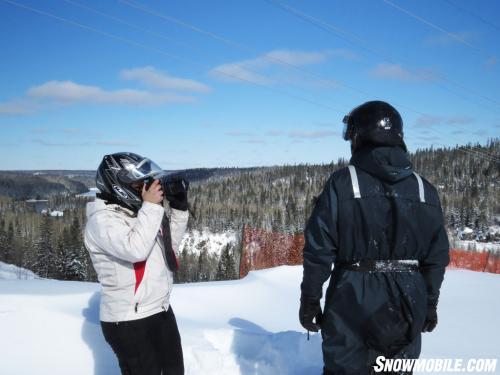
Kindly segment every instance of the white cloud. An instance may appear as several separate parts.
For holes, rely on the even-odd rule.
[[[151,66],[145,66],[147,67],[128,69],[122,70],[120,74],[123,79],[128,80],[136,80],[149,87],[153,88],[196,92],[203,93],[209,92],[210,88],[206,85],[200,82],[194,80],[174,77],[169,75],[166,73],[156,69]]]
[[[464,43],[468,44],[473,41],[476,37],[476,33],[468,31],[460,31],[452,33],[441,33],[430,37],[424,40],[425,44],[430,45],[443,47],[458,43]]]
[[[154,105],[174,103],[183,103],[192,102],[196,99],[192,97],[166,93],[153,93],[145,91],[130,89],[124,89],[108,91],[96,86],[91,86],[78,84],[71,81],[49,81],[39,86],[33,87],[28,90],[28,96],[42,100],[46,100],[62,104],[79,103],[114,104],[141,105]]]
[[[420,70],[413,72],[408,70],[399,64],[380,63],[374,68],[369,72],[373,77],[383,79],[389,79],[408,82],[413,81],[428,81],[436,79],[436,73],[429,70]]]
[[[415,125],[420,126],[432,126],[440,124],[455,125],[466,125],[474,123],[475,119],[469,116],[447,116],[449,117],[444,116],[426,115],[420,115],[416,120]]]
[[[132,147],[137,145],[125,141],[115,140],[110,140],[108,141],[100,141],[96,143],[99,145],[111,146],[115,146]]]
[[[233,137],[244,137],[255,136],[252,133],[239,130],[234,130],[226,133],[226,135]]]
[[[293,131],[288,133],[289,138],[319,138],[335,136],[339,135],[339,133],[335,131]]]
[[[484,66],[486,69],[490,70],[494,68],[497,64],[498,63],[498,59],[497,58],[493,56],[494,57],[490,57],[485,61]]]
[[[276,64],[280,64],[284,63],[299,66],[322,63],[327,60],[327,52],[310,52],[287,50],[276,50],[268,52],[261,57],[254,59],[255,62],[263,64],[270,63]]]
[[[37,108],[36,104],[28,100],[23,99],[21,100],[13,100],[4,102],[0,102],[0,115],[17,115],[28,114],[34,112]]]
[[[211,76],[216,77],[224,81],[229,82],[246,82],[263,85],[268,85],[274,83],[273,81],[266,77],[253,71],[247,68],[252,66],[241,61],[240,63],[231,63],[219,65],[212,69],[209,73]]]
[[[475,119],[469,116],[451,116],[446,119],[446,123],[452,125],[465,125],[470,124],[475,122]]]
[[[34,143],[36,143],[43,146],[54,147],[65,147],[84,146],[88,146],[91,144],[88,142],[57,142],[49,141],[42,139],[38,138],[31,141]]]
[[[431,126],[436,125],[442,123],[442,118],[437,116],[427,115],[420,115],[416,120],[416,125],[419,126]]]
[[[335,50],[330,51],[310,52],[282,49],[280,50],[274,50],[266,53],[253,59],[243,60],[219,65],[210,70],[210,75],[228,82],[239,82],[246,81],[257,84],[266,85],[276,84],[276,82],[261,74],[261,71],[275,66],[285,67],[290,66],[299,67],[307,65],[323,63],[328,59],[329,55],[333,54]],[[340,50],[337,52],[340,54]]]

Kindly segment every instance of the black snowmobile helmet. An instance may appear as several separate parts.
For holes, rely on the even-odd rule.
[[[149,159],[133,153],[127,152],[122,152],[109,155],[105,155],[97,170],[96,177],[96,186],[101,192],[96,196],[110,203],[116,203],[135,212],[139,210],[142,204],[141,191],[137,189],[137,185],[150,178],[156,178],[164,171],[155,163]]]
[[[344,128],[343,139],[352,141],[352,149],[355,150],[366,144],[394,146],[400,146],[407,152],[407,149],[403,139],[404,135],[403,130],[403,122],[400,114],[394,107],[387,103],[382,101],[368,101],[356,107],[347,115],[343,118]]]

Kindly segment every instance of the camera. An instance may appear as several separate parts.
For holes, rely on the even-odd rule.
[[[145,181],[146,189],[148,189],[155,179],[158,179],[161,185],[163,192],[165,196],[171,196],[176,195],[187,192],[189,187],[189,182],[180,176],[176,175],[165,175],[167,176],[162,176],[155,178],[150,178]]]

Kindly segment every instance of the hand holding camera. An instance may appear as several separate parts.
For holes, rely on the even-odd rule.
[[[144,202],[148,202],[157,204],[161,204],[163,200],[163,194],[162,187],[159,180],[154,180],[149,187],[145,184],[143,185],[142,190],[142,197]]]
[[[169,202],[171,208],[183,211],[188,211],[188,197],[187,195],[189,187],[189,182],[182,178],[177,177],[168,180],[162,181],[162,187],[166,198]]]

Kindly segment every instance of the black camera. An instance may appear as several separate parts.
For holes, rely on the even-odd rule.
[[[165,196],[171,195],[175,195],[188,192],[189,186],[189,182],[181,177],[174,177],[166,176],[160,179],[161,186]]]
[[[165,196],[172,196],[188,192],[189,186],[189,182],[180,176],[174,175],[167,175],[165,176],[161,176],[157,178],[148,178],[145,182],[147,190],[151,185],[155,179],[158,179],[161,185],[163,192]]]

